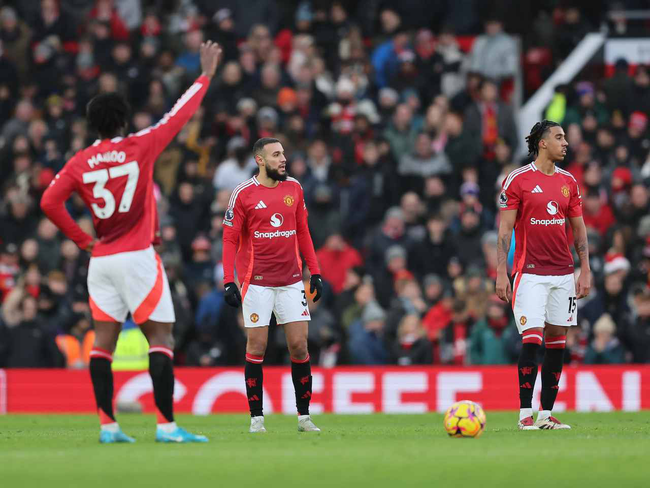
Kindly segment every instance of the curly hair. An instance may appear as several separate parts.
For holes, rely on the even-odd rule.
[[[101,138],[107,138],[114,137],[119,134],[122,129],[126,127],[130,111],[130,106],[124,97],[117,93],[105,93],[96,96],[90,100],[86,108],[86,115],[89,126],[99,134]]]
[[[529,156],[537,156],[539,151],[539,143],[542,138],[547,134],[548,130],[552,127],[561,126],[558,123],[551,121],[545,119],[545,120],[536,123],[531,130],[529,135],[525,139],[527,143],[529,154]]]

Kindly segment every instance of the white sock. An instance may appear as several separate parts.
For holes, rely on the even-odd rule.
[[[167,434],[174,432],[177,428],[177,426],[175,422],[171,422],[167,423],[158,423],[156,427],[165,433],[169,433]]]
[[[551,415],[553,413],[549,410],[541,410],[538,412],[537,421],[544,420],[548,419]]]
[[[255,417],[251,417],[251,419],[252,421],[256,419],[262,419],[263,422],[264,416],[253,416]]]
[[[533,412],[532,408],[521,408],[520,410],[519,419],[520,421],[526,418],[531,417],[532,417],[533,413]]]
[[[117,433],[120,429],[118,423],[116,422],[112,422],[114,423],[102,424],[100,427],[101,430],[113,433]]]
[[[300,415],[299,414],[298,419],[299,422],[303,420],[310,419],[310,415]]]

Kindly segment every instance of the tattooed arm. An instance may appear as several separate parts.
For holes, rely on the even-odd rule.
[[[497,243],[497,256],[498,264],[497,269],[496,292],[500,299],[504,301],[510,302],[512,297],[512,291],[510,281],[507,274],[507,259],[511,244],[512,232],[516,218],[517,210],[501,210],[500,215],[500,222]]]
[[[591,286],[591,276],[589,258],[589,251],[586,227],[582,216],[570,217],[569,219],[574,235],[574,246],[580,260],[580,267],[581,271],[577,283],[577,299],[588,296]]]

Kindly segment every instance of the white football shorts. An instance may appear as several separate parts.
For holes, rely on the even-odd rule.
[[[175,315],[169,286],[165,271],[160,258],[153,248],[90,258],[88,274],[88,286],[92,316],[97,321],[125,322],[129,311],[138,325],[150,320],[165,323],[175,323]]]
[[[243,288],[243,315],[245,327],[249,328],[269,326],[271,318],[271,312],[275,314],[277,323],[281,325],[294,322],[310,321],[310,315],[305,291],[302,280],[292,285],[276,287],[270,287],[255,285],[249,285]]]
[[[524,273],[517,273],[514,280],[513,291],[513,310],[517,326],[520,333],[531,328],[543,328],[545,323],[558,326],[577,326],[577,304],[574,274],[559,276],[547,276]]]

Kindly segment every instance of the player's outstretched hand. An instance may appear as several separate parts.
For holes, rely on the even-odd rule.
[[[499,298],[504,301],[510,303],[512,298],[512,290],[510,281],[507,274],[501,274],[501,273],[497,275],[496,286],[496,293]]]
[[[310,293],[313,294],[315,293],[313,300],[314,303],[318,301],[321,298],[323,286],[322,282],[321,275],[317,274],[313,274],[310,279]]]
[[[238,286],[233,282],[229,282],[224,285],[225,295],[224,293],[224,298],[227,304],[233,307],[238,308],[242,302],[242,298]]]
[[[202,42],[200,49],[200,61],[202,69],[202,75],[212,78],[214,75],[221,59],[222,50],[219,44],[211,41]]]
[[[591,273],[588,271],[581,271],[581,272],[576,284],[576,298],[579,299],[589,296],[591,285]]]

